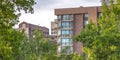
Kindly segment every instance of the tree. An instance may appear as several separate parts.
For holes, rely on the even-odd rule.
[[[0,59],[3,60],[20,60],[19,58],[21,57],[21,53],[22,51],[20,47],[21,47],[22,40],[24,40],[24,36],[25,36],[24,34],[17,31],[12,28],[14,25],[18,23],[18,19],[20,15],[20,13],[22,10],[26,12],[27,13],[31,13],[29,12],[33,13],[33,8],[31,7],[35,4],[34,0],[0,0]]]
[[[24,46],[25,45],[24,49],[26,53],[25,53],[24,57],[25,55],[25,60],[40,60],[38,59],[45,60],[56,60],[57,58],[56,47],[56,43],[50,41],[50,39],[45,37],[42,32],[38,31],[40,30],[35,30],[33,33],[33,38],[28,40],[28,43],[26,40],[25,42]]]
[[[21,10],[25,11],[27,13],[31,12],[32,14],[33,12],[33,8],[31,7],[35,4],[34,0],[0,0],[0,28],[10,28],[16,24],[17,22],[18,24],[18,19],[20,15]]]
[[[112,1],[111,0],[111,4],[112,5],[108,6],[104,3],[102,7],[102,18],[100,19],[98,19],[98,23],[97,27],[94,23],[90,22],[90,24],[88,24],[86,28],[77,36],[75,37],[76,41],[79,41],[83,43],[83,52],[88,56],[86,57],[90,60],[119,60],[120,58],[120,44],[119,46],[120,42],[120,5],[119,7],[120,1],[118,0],[117,1],[116,5],[115,3],[114,5]]]
[[[3,35],[2,33],[0,36],[0,44],[1,42],[0,47],[0,59],[3,60],[21,60],[22,56],[22,48],[21,50],[23,40],[27,39],[26,38],[25,34],[22,32],[20,32],[14,29],[6,29]]]

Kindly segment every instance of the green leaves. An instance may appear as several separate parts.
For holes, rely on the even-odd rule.
[[[119,60],[120,55],[119,51],[120,52],[120,27],[119,28],[120,24],[120,18],[119,20],[120,14],[120,8],[117,4],[113,4],[111,1],[111,5],[109,7],[105,4],[103,4],[102,11],[102,19],[98,19],[98,24],[97,26],[91,22],[78,36],[76,36],[75,40],[78,41],[82,42],[83,44],[83,53],[86,53],[88,55],[88,59],[91,60]]]
[[[18,19],[20,15],[20,11],[22,10],[26,12],[27,13],[31,12],[32,13],[33,13],[33,9],[32,7],[34,4],[35,3],[34,0],[0,0],[0,60],[21,60],[23,56],[22,55],[22,48],[23,40],[26,40],[27,39],[24,34],[20,32],[15,30],[15,29],[12,28],[14,25],[18,23]]]
[[[0,28],[13,28],[11,27],[18,23],[18,20],[21,10],[25,11],[27,13],[33,13],[33,8],[31,7],[35,4],[34,0],[1,0],[0,5]]]

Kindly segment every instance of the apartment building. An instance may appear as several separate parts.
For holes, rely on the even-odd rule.
[[[58,48],[57,52],[60,53],[64,51],[65,50],[66,50],[65,53],[69,54],[74,52],[78,53],[82,53],[82,43],[78,42],[74,42],[73,39],[74,36],[80,33],[80,31],[84,29],[89,22],[89,20],[93,20],[91,21],[97,24],[97,19],[100,14],[101,16],[101,7],[99,6],[95,6],[93,7],[83,7],[71,8],[67,8],[55,9],[55,14],[57,17],[57,29],[56,29],[58,34],[57,35],[57,46],[58,44],[57,48]]]
[[[57,33],[58,35],[57,30],[57,20],[55,20],[51,22],[51,36],[52,40],[56,42],[57,40]]]
[[[49,29],[48,28],[36,25],[25,22],[23,22],[19,24],[19,30],[25,30],[25,34],[26,34],[28,38],[32,38],[33,36],[33,34],[32,34],[35,29],[39,29],[42,33],[43,31],[43,33],[45,37],[49,37]]]

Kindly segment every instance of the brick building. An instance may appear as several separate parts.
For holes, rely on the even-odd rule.
[[[25,34],[26,34],[28,38],[32,38],[33,36],[33,34],[32,34],[35,29],[39,29],[42,33],[43,31],[43,35],[44,33],[45,37],[49,37],[49,29],[48,28],[36,25],[25,22],[23,22],[19,24],[19,30],[23,30],[24,29],[25,30]]]
[[[80,33],[80,32],[86,25],[87,24],[89,23],[89,20],[93,20],[91,21],[97,24],[97,19],[100,14],[101,16],[101,7],[99,6],[95,6],[93,7],[83,7],[71,8],[67,8],[55,9],[55,14],[57,17],[57,29],[56,29],[58,34],[57,35],[57,44],[58,44],[57,48],[58,48],[57,52],[60,53],[65,49],[67,48],[66,54],[67,53],[69,54],[74,52],[81,53],[82,53],[82,43],[78,42],[74,42],[73,39],[74,36]]]

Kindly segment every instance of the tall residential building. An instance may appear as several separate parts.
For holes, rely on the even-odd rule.
[[[57,33],[58,35],[57,30],[57,20],[53,20],[55,21],[51,22],[51,36],[52,40],[56,42],[57,40]]]
[[[49,29],[48,28],[36,25],[25,22],[23,22],[19,24],[19,30],[25,30],[25,34],[26,34],[28,38],[32,38],[33,36],[33,34],[32,34],[35,29],[39,29],[42,33],[43,31],[43,33],[45,37],[49,37]]]
[[[101,0],[102,4],[105,2],[107,5],[110,5],[110,1],[112,0]],[[114,4],[115,4],[117,0],[113,0]]]
[[[57,37],[57,43],[58,47],[57,45],[58,49],[57,52],[60,53],[64,52],[64,50],[66,50],[65,53],[69,54],[74,52],[78,53],[82,53],[82,43],[78,42],[74,42],[73,39],[74,36],[80,33],[80,31],[82,31],[86,26],[89,22],[87,21],[92,20],[92,22],[96,23],[97,26],[97,19],[100,14],[101,16],[101,7],[97,6],[95,7],[85,7],[71,8],[55,9],[55,14],[57,17],[57,22],[58,20],[57,26],[58,24],[57,29],[58,34]]]

